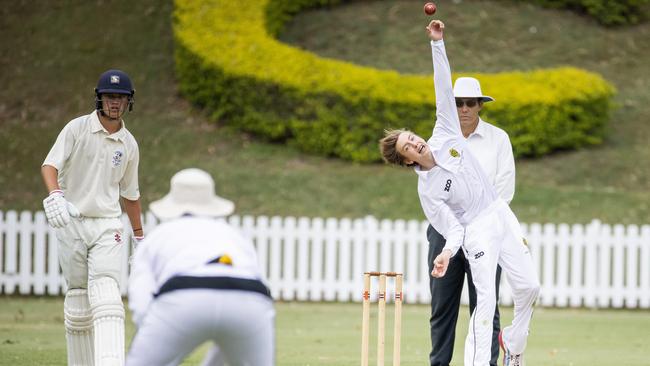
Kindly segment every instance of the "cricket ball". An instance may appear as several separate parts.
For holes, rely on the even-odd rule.
[[[429,2],[424,5],[424,10],[425,14],[430,15],[431,15],[435,14],[436,10],[436,6],[434,3],[430,2]]]

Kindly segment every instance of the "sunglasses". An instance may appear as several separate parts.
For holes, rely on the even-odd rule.
[[[455,99],[456,105],[457,108],[462,108],[464,105],[470,108],[471,108],[475,107],[478,103],[478,100],[476,99]]]

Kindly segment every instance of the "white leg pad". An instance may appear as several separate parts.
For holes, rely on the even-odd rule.
[[[117,282],[113,279],[109,277],[103,277],[89,282],[89,299],[92,315],[94,330],[94,336],[95,366],[120,366],[124,365],[125,336],[124,325],[125,312]]]
[[[64,303],[64,321],[66,333],[68,365],[73,366],[82,366],[93,365],[93,325],[87,290],[83,289],[73,289],[66,292]]]

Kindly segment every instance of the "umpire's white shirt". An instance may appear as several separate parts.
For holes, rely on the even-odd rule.
[[[207,218],[191,217],[184,217],[161,224],[148,235],[144,242],[139,245],[134,256],[129,283],[129,307],[132,312],[134,322],[139,325],[145,315],[154,295],[167,280],[175,276],[214,277],[231,277],[262,280],[255,249],[251,242],[224,221]],[[230,257],[232,265],[216,264],[207,263],[225,255]]]
[[[511,144],[507,134],[504,130],[480,119],[474,132],[469,135],[466,140],[470,150],[478,161],[489,180],[494,186],[500,198],[510,203],[513,198],[515,190],[515,163]]]
[[[139,153],[137,142],[122,121],[122,128],[111,135],[102,125],[96,111],[70,121],[59,134],[55,143],[42,164],[52,166],[58,170],[58,182],[67,199],[77,207],[84,217],[111,218],[119,217],[122,213],[119,201],[120,196],[136,201],[140,196],[138,184],[138,175]]]

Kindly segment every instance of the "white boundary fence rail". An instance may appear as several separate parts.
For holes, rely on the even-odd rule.
[[[231,216],[228,221],[253,240],[274,298],[285,301],[361,301],[363,271],[395,271],[404,273],[404,293],[406,303],[428,303],[430,299],[428,285],[426,221],[378,220],[372,217],[356,219]],[[522,224],[542,285],[542,290],[538,304],[542,306],[603,308],[650,308],[650,225],[607,225],[595,220],[586,225],[548,224]],[[0,294],[62,295],[66,289],[58,264],[55,231],[48,227],[43,212],[0,212]],[[501,304],[512,305],[511,292],[503,275],[501,286]],[[149,232],[158,224],[154,216],[147,212],[144,223],[145,231]],[[129,246],[124,246],[123,267],[128,268]],[[127,270],[121,280],[122,294],[126,293]],[[466,289],[462,301],[467,304]],[[124,215],[125,228],[129,222]]]

